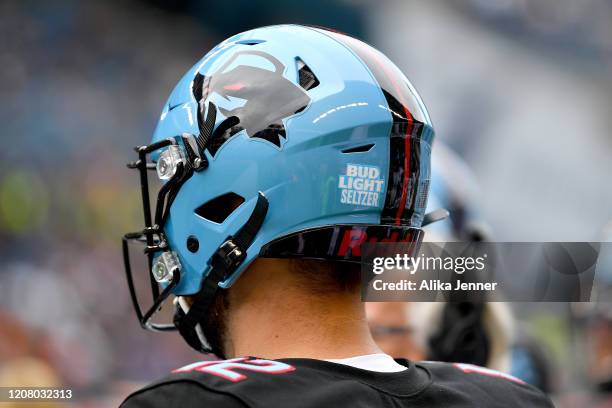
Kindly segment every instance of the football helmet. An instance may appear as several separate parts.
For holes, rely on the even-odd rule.
[[[280,25],[256,29],[233,36],[213,48],[183,76],[164,105],[150,144],[136,148],[138,159],[127,166],[139,171],[145,226],[140,232],[126,234],[123,240],[125,268],[134,306],[141,325],[149,330],[179,330],[190,345],[200,351],[208,350],[198,324],[219,288],[229,288],[256,257],[287,258],[291,257],[359,262],[362,242],[406,242],[414,252],[420,243],[430,177],[430,151],[434,133],[427,111],[414,87],[389,59],[372,47],[345,34],[321,28],[296,25]],[[144,242],[153,303],[146,311],[141,307],[135,288],[129,242]],[[191,305],[183,301],[174,325],[153,324],[152,317],[171,293],[179,299],[191,295]],[[161,180],[160,189],[151,192],[151,177]]]

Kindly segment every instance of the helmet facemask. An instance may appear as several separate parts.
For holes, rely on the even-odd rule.
[[[147,146],[137,147],[138,161],[128,163],[128,167],[139,171],[145,225],[142,231],[129,233],[123,237],[122,244],[125,269],[131,297],[139,322],[143,328],[153,331],[164,331],[179,330],[187,342],[198,351],[219,353],[219,350],[212,350],[205,339],[199,321],[215,297],[219,282],[223,280],[241,264],[246,255],[246,250],[252,242],[260,227],[267,212],[268,202],[264,195],[260,193],[255,207],[247,223],[235,234],[227,239],[209,259],[210,271],[203,280],[200,292],[193,297],[193,304],[189,304],[184,298],[178,297],[174,300],[175,308],[174,322],[170,324],[153,323],[152,319],[180,282],[182,265],[178,256],[169,245],[164,229],[171,206],[181,187],[195,172],[208,168],[208,161],[203,153],[214,124],[217,108],[210,102],[204,128],[208,133],[203,132],[198,136],[187,134],[162,140]],[[130,243],[146,244],[143,253],[145,255],[153,303],[144,313],[137,294],[129,247]],[[163,183],[157,194],[154,213],[151,212],[149,172],[155,170],[158,177]]]

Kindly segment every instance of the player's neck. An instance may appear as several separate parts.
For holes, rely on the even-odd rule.
[[[260,279],[248,283],[248,277],[240,283],[249,284],[247,289],[234,292],[236,301],[230,300],[231,316],[228,322],[228,341],[226,355],[233,357],[248,355],[271,359],[290,358],[336,359],[381,352],[372,339],[365,317],[364,306],[360,301],[359,293],[345,293],[326,296],[304,294],[276,274],[275,279]],[[251,285],[260,285],[264,281],[266,286],[259,291]]]
[[[379,353],[380,351],[371,338],[364,318],[356,313],[343,313],[337,309],[332,312],[330,308],[319,307],[315,310],[308,311],[306,316],[292,313],[291,305],[270,304],[265,307],[253,308],[239,317],[240,321],[230,326],[231,347],[233,356],[242,356],[249,355],[273,359],[295,357],[322,359],[343,358],[360,355]]]

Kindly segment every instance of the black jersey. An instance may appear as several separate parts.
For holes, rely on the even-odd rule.
[[[353,408],[370,407],[552,407],[550,400],[538,390],[511,376],[495,371],[471,365],[397,360],[407,370],[391,373],[382,373],[360,369],[345,365],[315,359],[294,359],[264,360],[250,357],[219,361],[210,361],[192,364],[174,371],[171,375],[132,394],[122,404],[121,408],[160,407],[168,408],[215,407],[349,407]]]

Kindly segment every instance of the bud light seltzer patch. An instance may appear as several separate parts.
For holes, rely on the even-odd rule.
[[[364,206],[378,206],[381,198],[384,187],[384,180],[378,167],[374,166],[351,164],[347,164],[345,174],[339,175],[338,187],[340,190],[340,199],[341,203],[346,204]]]

